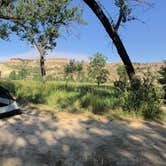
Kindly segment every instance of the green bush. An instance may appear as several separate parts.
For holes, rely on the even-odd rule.
[[[88,108],[90,105],[91,101],[91,97],[92,97],[90,93],[88,93],[84,95],[80,100],[81,106],[84,108]]]
[[[159,118],[160,114],[161,114],[161,110],[160,109],[161,105],[163,102],[162,97],[163,99],[163,92],[161,88],[156,86],[153,86],[148,89],[146,89],[147,91],[144,97],[145,99],[145,101],[143,105],[142,104],[143,116],[147,119],[152,119]]]
[[[92,112],[95,114],[102,114],[107,111],[109,110],[109,100],[103,99],[105,98],[100,98],[100,96],[94,96],[91,98],[91,102]]]
[[[154,80],[152,76],[150,74],[145,76],[144,76],[143,80],[137,79],[139,78],[134,78],[130,85],[129,83],[122,89],[120,85],[120,87],[116,86],[116,87],[120,92],[119,91],[120,96],[122,99],[122,109],[125,111],[131,112],[135,112],[136,114],[140,114],[144,116],[144,118],[153,119],[157,118],[158,117],[160,113],[160,109],[162,102],[163,93],[161,88],[154,84]]]

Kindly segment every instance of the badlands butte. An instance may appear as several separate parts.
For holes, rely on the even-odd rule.
[[[27,79],[32,79],[34,75],[35,74],[40,72],[39,61],[40,60],[33,60],[17,58],[12,58],[4,62],[0,62],[0,74],[1,78],[8,78],[10,73],[14,70],[17,74],[20,70],[25,69],[28,71],[28,75]],[[70,61],[66,59],[58,59],[54,58],[56,59],[48,59],[45,61],[47,76],[51,75],[53,78],[58,79],[62,79],[65,77],[64,70],[64,66]],[[160,68],[165,64],[161,63],[133,63],[134,66],[136,71],[136,74],[142,77],[144,73],[149,70],[153,75],[158,76],[159,76],[159,72]],[[119,63],[107,63],[106,68],[108,69],[109,73],[109,80],[114,80],[118,79],[117,69],[120,64],[122,64],[121,62]],[[88,62],[83,62],[83,72],[85,77],[86,77],[88,72],[87,68],[88,66]]]

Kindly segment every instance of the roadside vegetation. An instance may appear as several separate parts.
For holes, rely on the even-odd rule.
[[[26,102],[30,102],[38,104],[45,104],[50,106],[59,111],[66,111],[74,113],[85,112],[90,112],[96,114],[105,115],[111,117],[134,117],[154,120],[158,119],[162,120],[165,116],[161,108],[164,98],[164,93],[163,89],[161,85],[155,82],[155,77],[149,72],[145,73],[144,78],[135,77],[130,84],[124,65],[120,65],[117,70],[120,79],[111,83],[103,84],[102,83],[99,87],[96,81],[96,77],[89,77],[94,82],[81,82],[77,79],[73,78],[77,77],[77,73],[82,71],[81,63],[78,63],[74,61],[70,61],[68,65],[64,66],[64,71],[68,77],[67,81],[47,81],[44,85],[41,81],[25,80],[7,80],[2,82],[19,101]]]
[[[64,29],[73,24],[86,24],[86,21],[82,17],[83,10],[79,5],[73,6],[71,4],[71,0],[54,1],[56,2],[48,1],[0,1],[0,19],[1,23],[0,32],[0,38],[5,40],[10,38],[10,34],[16,34],[21,40],[25,41],[32,46],[36,47],[40,55],[39,67],[34,72],[33,76],[29,78],[31,72],[26,70],[24,63],[21,67],[21,70],[13,70],[9,75],[9,79],[2,82],[18,100],[29,102],[46,104],[58,110],[64,110],[72,112],[87,111],[97,114],[104,114],[115,113],[120,111],[126,114],[130,114],[143,117],[147,119],[157,119],[161,118],[162,112],[160,109],[163,103],[164,98],[165,74],[165,68],[163,67],[160,73],[159,84],[154,77],[149,72],[139,79],[123,43],[119,35],[118,30],[123,24],[136,19],[133,14],[133,5],[145,4],[147,5],[146,1],[140,1],[135,0],[131,4],[125,0],[115,0],[114,3],[115,10],[119,16],[117,20],[117,18],[108,17],[101,4],[94,0],[90,1],[86,0],[83,1],[96,15],[104,27],[117,50],[118,53],[124,65],[120,66],[117,71],[120,80],[110,82],[108,79],[109,72],[106,67],[106,59],[101,53],[97,53],[90,58],[89,66],[87,67],[88,73],[84,74],[84,67],[82,62],[76,62],[75,60],[71,60],[68,64],[64,66],[64,78],[62,82],[57,81],[53,75],[46,75],[45,60],[47,53],[55,48],[57,44],[57,39],[61,36]]]

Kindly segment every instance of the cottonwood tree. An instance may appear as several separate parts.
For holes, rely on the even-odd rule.
[[[15,17],[9,18],[4,15],[2,15],[1,11],[0,13],[0,39],[7,40],[9,36],[10,31],[9,33],[9,31],[10,27],[9,29],[9,24],[5,22],[2,21],[5,20],[13,19]],[[9,8],[10,8],[9,5],[13,2],[15,1],[11,0],[0,0],[0,10],[3,10],[8,7]]]
[[[36,47],[40,54],[40,66],[41,70],[42,80],[45,81],[46,72],[45,67],[45,57],[48,52],[56,47],[56,40],[60,35],[61,31],[60,31],[62,27],[68,26],[74,22],[79,23],[83,23],[81,16],[82,12],[79,7],[80,6],[75,6],[69,7],[71,0],[37,0],[33,1],[29,0],[20,0],[12,3],[4,8],[0,8],[0,18],[10,21],[8,22],[5,21],[2,31],[6,29],[10,29],[10,32],[15,32],[20,38],[22,40],[28,41],[29,44]]]
[[[109,72],[108,71],[105,67],[106,65],[106,59],[102,54],[98,53],[97,52],[94,56],[90,57],[90,63],[88,69],[88,74],[91,78],[95,80],[95,81],[98,85],[99,86],[101,85],[99,84],[105,83],[107,81]]]
[[[130,80],[132,80],[133,76],[134,76],[135,72],[134,68],[130,59],[123,43],[119,36],[118,31],[122,23],[127,23],[125,22],[130,21],[135,19],[132,15],[132,8],[130,4],[137,3],[134,5],[137,5],[141,3],[145,4],[145,3],[147,4],[145,0],[114,0],[115,4],[119,11],[119,15],[117,19],[113,19],[110,12],[108,12],[109,14],[109,18],[108,15],[104,12],[105,8],[104,10],[102,6],[97,0],[83,0],[92,10],[98,18],[104,27],[109,36],[112,40],[116,48],[121,59],[124,64],[128,74]],[[109,1],[108,4],[110,4]]]
[[[81,62],[77,62],[73,59],[74,60],[70,60],[69,63],[64,66],[64,73],[66,78],[72,80],[74,80],[74,76],[77,76],[77,78],[80,77],[81,73],[83,69],[83,63]]]

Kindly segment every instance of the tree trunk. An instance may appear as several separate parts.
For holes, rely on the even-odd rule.
[[[107,17],[104,13],[101,8],[95,0],[83,0],[91,9],[95,14],[103,25],[110,38],[111,38],[117,50],[120,57],[121,57],[122,61],[124,64],[130,80],[132,80],[133,77],[135,73],[134,68],[131,61],[123,44],[117,32],[112,25]]]
[[[45,63],[45,57],[44,59],[45,53],[45,49],[40,46],[34,38],[33,34],[32,36],[31,34],[30,36],[32,39],[34,43],[34,44],[36,47],[40,54],[40,65],[42,80],[42,81],[44,84],[46,80],[46,76]]]
[[[40,66],[41,70],[42,82],[44,83],[46,80],[46,76],[45,63],[44,55],[41,55],[40,58]]]

